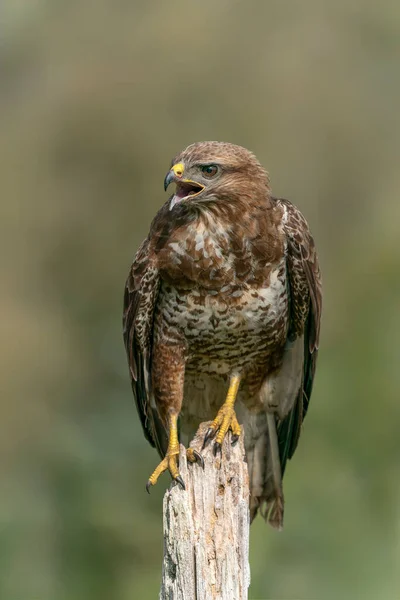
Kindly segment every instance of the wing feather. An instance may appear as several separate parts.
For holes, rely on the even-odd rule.
[[[287,241],[287,252],[286,256],[291,310],[290,316],[289,339],[293,340],[304,334],[304,356],[302,384],[293,407],[289,413],[278,425],[278,435],[282,473],[285,469],[286,461],[293,456],[299,439],[302,423],[306,415],[310,399],[315,374],[319,339],[322,302],[322,294],[321,277],[315,245],[307,223],[303,216],[297,208],[287,200],[280,199],[276,201],[283,207],[285,216],[284,223],[284,229]]]
[[[133,393],[137,409],[146,439],[163,455],[165,451],[167,440],[165,429],[159,417],[156,408],[151,405],[151,356],[154,315],[160,284],[160,278],[157,268],[152,265],[148,239],[146,239],[138,251],[130,271],[125,285],[123,319],[123,334],[130,372]]]

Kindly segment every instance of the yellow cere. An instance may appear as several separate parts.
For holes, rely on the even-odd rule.
[[[182,176],[184,172],[184,167],[183,163],[178,163],[174,165],[171,170],[174,172],[177,177],[182,177]]]

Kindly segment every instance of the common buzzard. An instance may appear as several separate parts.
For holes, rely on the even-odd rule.
[[[250,508],[252,520],[258,509],[273,526],[280,528],[283,522],[282,478],[287,461],[295,451],[310,398],[315,373],[321,313],[321,281],[315,246],[306,221],[298,209],[289,201],[271,196],[268,174],[251,152],[239,146],[220,142],[199,142],[191,145],[176,156],[165,179],[165,189],[174,182],[177,190],[161,208],[152,223],[149,234],[137,252],[126,283],[123,320],[124,336],[135,400],[146,438],[160,453],[162,461],[148,480],[147,488],[154,484],[165,469],[184,487],[179,471],[179,442],[188,443],[202,421],[214,420],[206,435],[205,444],[212,440],[217,453],[229,429],[234,444],[244,427],[251,493]],[[189,448],[188,459],[202,463],[201,455]]]

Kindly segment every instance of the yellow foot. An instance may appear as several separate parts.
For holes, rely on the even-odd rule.
[[[227,403],[224,403],[211,425],[206,433],[203,444],[203,449],[209,441],[215,437],[215,441],[213,451],[215,456],[221,449],[223,441],[229,429],[232,433],[231,442],[233,446],[238,440],[241,433],[241,428],[238,422],[233,406]]]
[[[173,479],[179,483],[183,489],[185,489],[185,485],[182,478],[179,473],[178,465],[179,453],[179,444],[177,441],[176,444],[170,444],[165,457],[159,464],[150,477],[146,485],[146,489],[149,494],[150,492],[150,488],[156,484],[158,479],[161,474],[168,469]]]
[[[187,456],[187,460],[192,463],[198,462],[203,469],[204,469],[204,460],[202,456],[198,451],[191,447],[189,447],[186,452]]]

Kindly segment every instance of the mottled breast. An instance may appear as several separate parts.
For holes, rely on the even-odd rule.
[[[211,374],[225,375],[235,369],[246,371],[261,362],[266,363],[271,355],[284,344],[287,335],[288,319],[288,302],[285,264],[283,259],[270,273],[268,286],[259,288],[246,286],[242,289],[234,289],[204,290],[200,288],[180,289],[166,282],[162,282],[157,307],[156,328],[163,338],[173,343],[180,340],[185,344],[187,353],[187,372],[194,370]]]
[[[261,203],[239,215],[235,211],[229,218],[223,213],[204,211],[195,219],[188,219],[179,226],[163,230],[156,244],[157,264],[162,281],[156,309],[155,330],[156,339],[184,344],[187,358],[186,370],[225,375],[234,370],[245,371],[263,363],[264,371],[269,356],[281,350],[286,338],[288,323],[288,301],[284,242],[280,226],[281,212],[268,208],[268,203]]]

